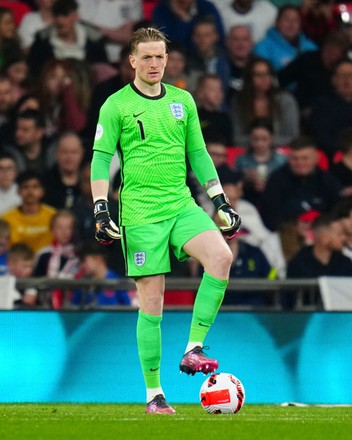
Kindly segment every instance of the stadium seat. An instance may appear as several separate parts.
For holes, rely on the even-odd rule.
[[[318,167],[323,170],[329,170],[330,164],[329,166],[329,161],[327,156],[323,151],[318,149],[317,151],[318,153]],[[287,156],[290,152],[291,150],[289,146],[280,146],[275,149],[279,153]]]
[[[178,291],[172,290],[166,290],[164,294],[164,305],[180,306],[187,305],[192,305],[194,304],[195,296],[195,292],[191,290],[182,290]]]
[[[227,146],[226,150],[227,152],[227,164],[231,167],[235,167],[237,158],[238,156],[246,153],[247,151],[247,149],[243,147],[233,146]]]
[[[341,162],[341,161],[343,157],[343,152],[341,151],[337,151],[334,156],[333,159],[333,163],[335,164]]]
[[[143,15],[144,19],[151,20],[152,18],[153,8],[154,10],[155,6],[160,2],[157,0],[143,0]]]

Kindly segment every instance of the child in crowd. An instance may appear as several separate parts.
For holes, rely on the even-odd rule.
[[[273,145],[273,131],[271,121],[265,118],[259,118],[254,121],[250,131],[250,142],[249,151],[245,154],[239,156],[236,161],[235,165],[238,171],[244,172],[244,194],[245,198],[255,204],[259,208],[261,195],[265,188],[268,177],[273,171],[283,165],[287,160],[285,155],[275,152]]]
[[[0,153],[0,196],[1,202],[0,211],[0,215],[10,209],[20,204],[21,199],[18,193],[16,180],[17,172],[16,162],[13,156],[8,153]]]
[[[82,247],[79,253],[81,262],[81,270],[79,274],[77,274],[77,278],[82,278],[96,280],[109,280],[120,279],[119,275],[108,267],[107,260],[107,254],[105,248],[94,243],[82,246]],[[98,288],[94,288],[86,292],[79,290],[74,291],[72,297],[72,304],[76,306],[82,305],[103,306],[131,305],[131,300],[127,291],[122,291],[117,289],[109,288],[104,289]]]
[[[3,275],[7,274],[8,270],[7,260],[7,256],[10,245],[10,226],[8,222],[2,219],[0,219],[0,276]]]
[[[46,276],[50,278],[73,278],[78,269],[78,259],[76,256],[74,247],[75,217],[69,210],[60,210],[54,214],[51,220],[50,228],[53,236],[53,242],[48,246],[39,251],[36,261],[34,272],[34,276]],[[64,299],[63,293],[60,289],[56,289],[52,292],[51,299],[51,304],[54,309],[58,309],[62,307]]]
[[[3,219],[7,220],[11,228],[11,236],[10,234],[11,245],[19,242],[24,243],[31,247],[35,253],[51,243],[53,239],[50,227],[51,218],[55,214],[56,210],[49,206],[42,203],[41,201],[44,195],[44,190],[40,175],[33,171],[25,171],[20,173],[17,179],[19,196],[23,199],[21,205],[6,212],[2,215]]]
[[[7,257],[8,273],[18,278],[29,278],[32,276],[34,264],[35,254],[31,247],[24,243],[16,243],[10,247]],[[17,290],[21,299],[16,300],[14,306],[17,308],[21,308],[24,306],[33,307],[37,305],[38,293],[35,288],[28,288]]]

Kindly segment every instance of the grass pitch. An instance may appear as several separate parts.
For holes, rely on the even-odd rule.
[[[211,440],[236,439],[247,440],[316,440],[333,439],[346,440],[352,438],[352,407],[283,407],[271,405],[245,405],[237,415],[208,415],[200,405],[173,405],[178,414],[170,416],[145,415],[145,405],[65,404],[0,404],[0,439],[5,440],[107,440],[145,440],[152,439],[181,440],[185,439],[200,440],[204,439]]]

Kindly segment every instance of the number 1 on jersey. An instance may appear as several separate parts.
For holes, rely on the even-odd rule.
[[[139,126],[141,138],[143,140],[145,140],[145,134],[143,125],[142,121],[138,120],[137,119],[137,123]]]

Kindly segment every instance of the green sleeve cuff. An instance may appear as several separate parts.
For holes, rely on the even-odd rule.
[[[91,164],[91,181],[96,180],[104,180],[109,181],[110,177],[109,174],[110,168],[110,164],[113,156],[112,154],[96,150],[93,152],[93,156]]]
[[[208,152],[205,147],[198,150],[192,151],[188,153],[188,158],[192,169],[201,185],[203,185],[210,180],[219,178],[214,164]]]

